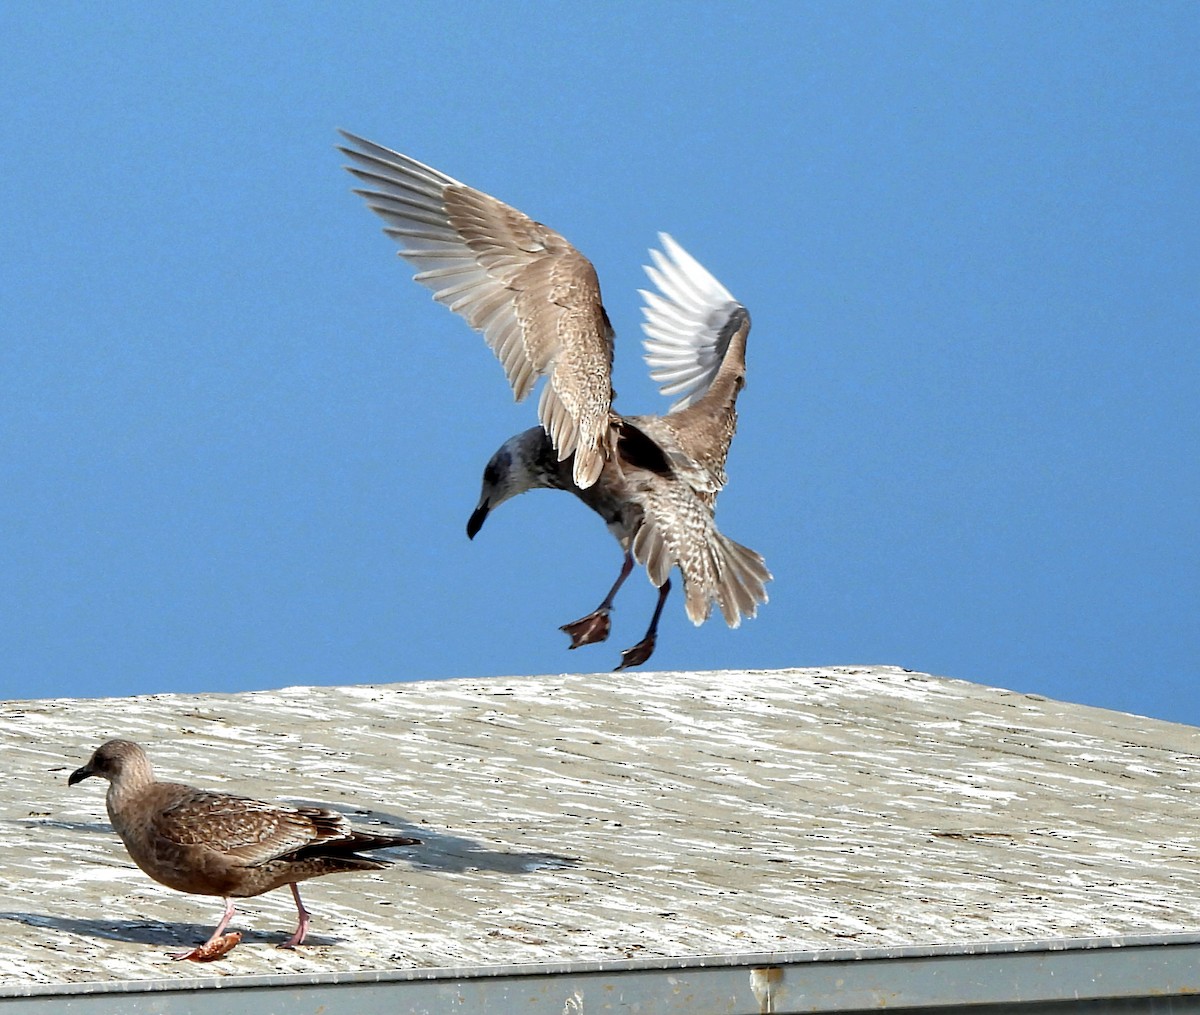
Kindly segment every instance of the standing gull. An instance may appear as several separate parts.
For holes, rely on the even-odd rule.
[[[279,947],[293,948],[304,941],[311,917],[302,904],[297,884],[310,878],[339,872],[377,870],[390,865],[384,861],[357,855],[360,851],[418,844],[418,839],[369,833],[352,828],[346,816],[327,809],[275,805],[240,796],[199,790],[182,784],[157,781],[143,748],[130,740],[112,739],[100,746],[85,765],[69,775],[69,786],[94,775],[110,780],[105,803],[111,822],[134,862],[154,880],[182,892],[223,897],[226,910],[209,940],[191,951],[174,954],[173,958],[206,961],[222,956],[240,941],[241,934],[222,935],[234,913],[233,899],[255,896],[285,885],[290,886],[300,919],[295,934]]]
[[[619,670],[649,660],[674,566],[682,572],[688,617],[697,625],[706,621],[715,602],[730,628],[755,614],[771,576],[759,554],[721,535],[714,522],[715,498],[726,482],[725,462],[736,425],[736,399],[744,383],[749,314],[715,278],[665,233],[646,270],[658,292],[643,291],[647,360],[664,394],[680,396],[666,415],[622,416],[611,409],[613,334],[593,265],[558,233],[492,197],[397,152],[342,131],[350,146],[339,149],[355,163],[347,168],[365,186],[355,191],[387,222],[385,233],[401,243],[400,255],[419,269],[414,277],[477,330],[500,359],[517,401],[526,398],[539,378],[545,378],[537,410],[541,425],[506,440],[485,467],[480,501],[466,528],[472,539],[492,509],[529,488],[569,490],[601,516],[625,554],[617,580],[595,611],[564,626],[574,648],[607,639],[614,597],[637,561],[644,565],[660,596],[643,640],[623,652]]]

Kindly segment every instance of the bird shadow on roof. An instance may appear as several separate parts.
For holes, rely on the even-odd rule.
[[[397,848],[414,867],[456,873],[478,870],[515,874],[576,867],[580,859],[555,853],[499,850],[471,838],[437,830],[427,825],[413,822],[402,817],[377,810],[310,800],[288,799],[287,803],[293,806],[317,806],[341,812],[365,830],[420,838],[422,845]],[[377,850],[376,855],[387,857],[393,850]]]
[[[79,822],[42,818],[26,818],[22,819],[15,819],[10,822],[0,821],[0,824],[12,823],[19,826],[66,830],[81,832],[115,834],[112,825],[107,822]]]
[[[212,930],[212,924],[133,920],[59,917],[40,913],[0,911],[0,919],[74,935],[131,943],[159,946],[168,948],[193,947],[208,938]],[[236,918],[230,929],[242,932],[244,943],[280,943],[288,938],[289,930],[261,931],[249,929]],[[331,945],[346,940],[340,937],[310,934],[306,939],[306,945]]]

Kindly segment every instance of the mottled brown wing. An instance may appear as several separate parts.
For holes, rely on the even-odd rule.
[[[264,863],[320,842],[341,839],[350,834],[349,820],[335,812],[275,805],[240,796],[189,789],[155,814],[152,831],[158,836],[183,845],[203,845],[248,865]]]
[[[355,191],[388,224],[384,231],[402,244],[399,253],[419,270],[414,279],[432,290],[436,298],[481,332],[503,366],[517,400],[525,399],[540,376],[548,378],[539,401],[539,417],[561,461],[575,453],[574,480],[581,488],[594,484],[604,464],[611,402],[612,330],[602,304],[598,280],[593,265],[558,233],[496,199],[397,152],[342,131],[351,146],[339,149],[355,163],[347,169],[366,186]]]

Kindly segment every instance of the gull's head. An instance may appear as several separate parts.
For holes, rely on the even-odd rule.
[[[552,470],[555,460],[548,438],[541,427],[534,427],[507,440],[493,455],[484,469],[480,499],[467,524],[466,531],[472,540],[482,527],[489,513],[505,501],[530,489],[554,485]]]
[[[149,762],[142,748],[134,742],[120,739],[114,739],[106,742],[97,749],[85,765],[77,769],[69,776],[68,785],[74,785],[87,778],[97,776],[113,781],[126,771],[145,768],[148,772]]]

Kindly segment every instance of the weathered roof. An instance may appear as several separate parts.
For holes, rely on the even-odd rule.
[[[1200,931],[1197,813],[1200,796],[1200,729],[886,667],[770,671],[547,676],[344,687],[302,687],[238,694],[164,694],[122,699],[9,702],[0,707],[2,860],[0,864],[0,979],[11,985],[592,961],[732,953],[768,953]],[[170,962],[166,952],[206,938],[220,912],[220,901],[171,892],[135,869],[107,823],[101,784],[66,785],[66,777],[102,741],[118,734],[144,743],[161,777],[286,801],[321,802],[422,837],[425,846],[392,853],[397,865],[382,873],[324,878],[305,886],[313,943],[293,953],[275,949],[294,924],[294,909],[287,891],[242,901],[233,926],[248,933],[229,957],[207,966]]]

